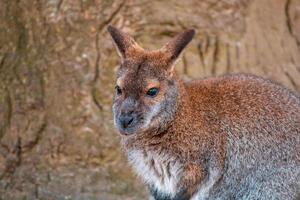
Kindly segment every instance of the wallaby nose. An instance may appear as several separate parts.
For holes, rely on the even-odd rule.
[[[125,116],[120,116],[119,121],[120,119],[120,123],[122,127],[122,128],[126,129],[133,121],[134,119],[132,115],[123,115]]]

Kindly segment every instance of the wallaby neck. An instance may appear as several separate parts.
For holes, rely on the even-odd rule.
[[[190,98],[185,85],[183,81],[175,75],[176,81],[178,85],[178,94],[176,106],[176,111],[174,115],[174,117],[172,121],[172,125],[177,126],[177,125],[182,126],[183,120],[186,122],[190,121],[192,109],[191,106]],[[177,128],[179,128],[178,126]]]

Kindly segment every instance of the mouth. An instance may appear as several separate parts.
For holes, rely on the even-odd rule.
[[[118,133],[123,136],[128,136],[133,135],[125,131],[119,130],[118,129]]]
[[[138,128],[139,127],[135,124],[132,124],[128,126],[124,127],[124,125],[123,125],[117,120],[116,124],[115,122],[115,126],[116,128],[118,133],[123,136],[128,136],[133,135],[137,132]]]
[[[128,136],[135,135],[136,131],[136,129],[132,128],[128,128],[124,129],[119,127],[117,127],[118,133],[123,136]]]

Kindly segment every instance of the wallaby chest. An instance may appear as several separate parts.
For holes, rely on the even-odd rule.
[[[177,190],[178,182],[182,176],[183,170],[183,164],[174,157],[171,156],[166,153],[151,152],[147,152],[144,150],[133,150],[128,153],[128,157],[131,164],[134,167],[136,172],[146,183],[160,192],[170,195],[176,194]]]

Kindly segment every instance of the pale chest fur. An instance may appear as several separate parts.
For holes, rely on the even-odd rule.
[[[183,170],[183,165],[177,160],[173,157],[169,155],[161,153],[147,152],[140,150],[131,150],[128,154],[129,161],[135,170],[138,175],[148,184],[153,186],[159,191],[167,194],[174,195],[177,191],[177,186],[179,181],[182,176]]]

